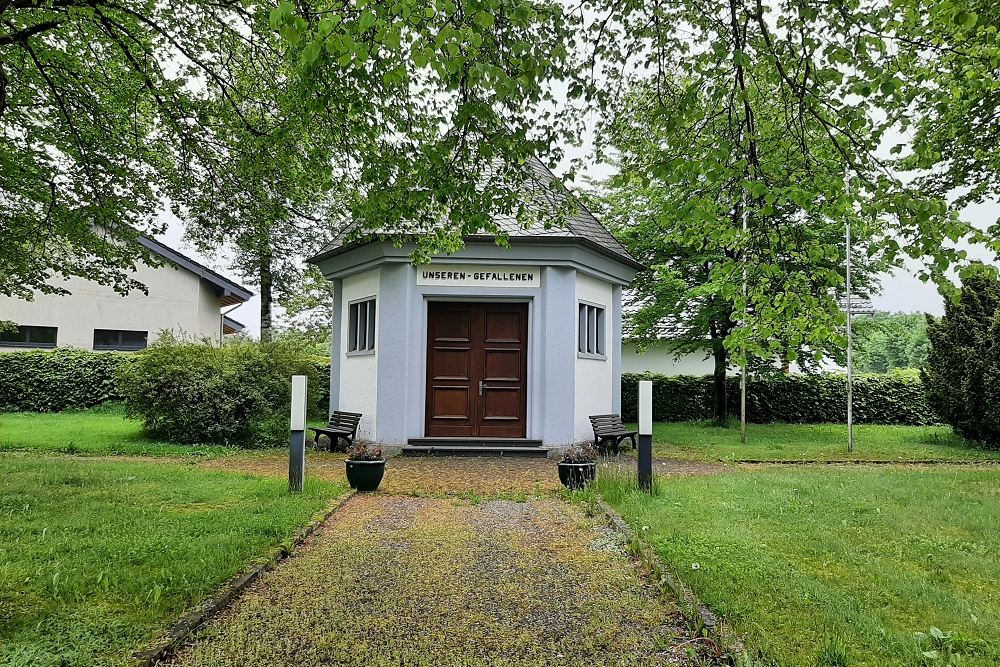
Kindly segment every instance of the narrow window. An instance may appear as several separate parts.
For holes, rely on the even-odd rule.
[[[56,347],[57,333],[57,327],[22,325],[15,328],[0,330],[0,346],[17,347],[52,348]]]
[[[147,347],[148,331],[95,329],[93,350],[139,351]]]
[[[579,305],[578,328],[578,353],[590,357],[603,357],[605,353],[605,309],[599,306],[582,303]]]
[[[375,298],[349,303],[348,342],[348,353],[368,352],[375,350]]]

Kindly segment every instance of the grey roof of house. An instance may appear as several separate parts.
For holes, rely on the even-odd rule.
[[[852,296],[850,307],[851,314],[856,315],[873,315],[878,311],[869,299],[857,296]],[[841,311],[846,313],[848,308],[846,297],[838,297],[838,304]]]
[[[558,225],[546,225],[542,218],[525,226],[513,217],[502,216],[494,218],[494,222],[509,238],[511,242],[526,239],[536,240],[547,239],[553,240],[572,239],[639,269],[644,268],[594,215],[582,203],[577,202],[576,210]],[[533,158],[527,162],[530,172],[524,187],[526,194],[540,206],[546,206],[555,209],[565,204],[570,195],[563,187],[552,187],[556,177],[540,160]],[[361,225],[355,221],[344,226],[337,234],[310,262],[314,262],[370,241],[377,236],[419,235],[422,231],[401,229],[376,230],[366,235],[357,236]],[[491,234],[475,234],[466,238],[475,239],[493,239]]]
[[[250,290],[160,242],[145,236],[139,235],[138,242],[151,251],[174,264],[190,271],[212,285],[220,299],[221,306],[232,305],[245,302],[254,295]]]
[[[228,329],[234,333],[238,333],[243,331],[246,327],[244,324],[228,316],[224,315],[223,318],[223,325],[224,331]]]

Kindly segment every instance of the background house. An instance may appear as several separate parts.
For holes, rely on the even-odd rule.
[[[246,288],[153,239],[140,238],[141,243],[165,261],[158,267],[140,265],[131,277],[147,286],[148,294],[135,290],[126,296],[119,295],[110,287],[75,277],[59,284],[72,293],[66,296],[39,294],[31,301],[0,296],[0,321],[11,321],[17,325],[17,331],[0,331],[0,351],[34,348],[74,347],[95,350],[137,350],[145,348],[162,330],[171,330],[182,335],[221,341],[224,334],[241,332],[243,325],[225,314],[248,300],[253,294]]]
[[[707,340],[704,351],[678,353],[674,351],[671,341],[678,336],[679,326],[670,322],[661,322],[656,330],[654,338],[640,341],[634,337],[629,321],[629,313],[627,307],[623,324],[622,353],[622,373],[639,373],[650,372],[665,375],[691,375],[698,376],[711,375],[714,371],[714,362]],[[864,297],[854,297],[850,306],[856,322],[859,316],[871,316],[877,312],[870,300]],[[827,358],[822,361],[819,368],[824,371],[840,371],[844,369],[832,359]],[[803,372],[797,363],[790,363],[788,371],[794,373]],[[846,311],[846,299],[839,298],[841,310]],[[731,364],[730,371],[739,372],[738,366]],[[627,304],[629,295],[625,294]]]

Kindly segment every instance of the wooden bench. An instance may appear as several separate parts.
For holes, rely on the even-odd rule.
[[[326,427],[316,428],[310,427],[316,434],[316,444],[319,445],[319,439],[321,435],[326,435],[329,440],[329,451],[336,451],[340,449],[339,445],[341,439],[347,443],[343,449],[345,452],[353,443],[355,438],[362,413],[357,413],[341,411],[335,411],[331,413],[329,421]]]
[[[623,423],[620,415],[615,414],[589,416],[594,432],[594,445],[600,451],[605,448],[613,450],[617,454],[624,439],[630,440],[632,448],[636,449],[636,439],[637,431],[628,431]]]

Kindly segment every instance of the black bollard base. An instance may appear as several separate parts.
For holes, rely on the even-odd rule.
[[[646,435],[640,434],[638,437],[638,484],[639,488],[647,491],[651,491],[653,487],[652,452],[652,435]]]
[[[289,491],[292,493],[298,493],[302,492],[304,487],[305,457],[305,431],[291,431],[290,438],[289,481]]]

